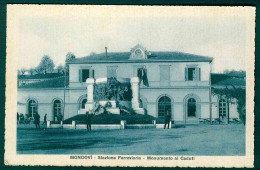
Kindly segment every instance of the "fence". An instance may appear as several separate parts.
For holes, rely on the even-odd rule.
[[[164,124],[156,124],[156,120],[154,120],[153,119],[152,124],[131,124],[127,125],[127,123],[125,120],[121,120],[120,124],[92,124],[91,127],[92,130],[116,130],[133,129],[143,129],[160,128],[164,128]],[[76,121],[72,121],[72,123],[70,124],[63,124],[63,122],[62,120],[60,124],[52,124],[51,121],[47,121],[47,128],[56,128],[73,129],[87,129],[87,128],[86,124],[77,124]],[[175,126],[174,122],[171,121],[169,127],[170,128],[175,127]]]

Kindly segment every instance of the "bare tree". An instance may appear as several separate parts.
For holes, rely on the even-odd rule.
[[[44,54],[43,58],[42,58],[40,63],[38,67],[39,71],[40,72],[41,72],[45,74],[48,72],[53,72],[55,66],[53,61],[49,56],[45,55]]]

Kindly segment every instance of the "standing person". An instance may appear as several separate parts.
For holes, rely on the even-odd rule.
[[[168,130],[169,128],[169,126],[171,118],[168,110],[167,109],[165,117],[165,121],[164,130],[166,127],[167,124],[168,126]]]
[[[19,113],[17,111],[17,124],[19,124]]]
[[[91,131],[91,120],[92,118],[91,113],[90,115],[87,111],[86,114],[86,119],[87,131]]]
[[[45,113],[44,120],[42,124],[42,125],[46,124],[47,126],[47,113]]]
[[[57,116],[58,122],[59,123],[61,123],[62,119],[62,114],[60,113],[59,112]]]
[[[20,116],[19,120],[19,124],[24,124],[24,115],[22,113],[18,116]]]
[[[40,116],[36,111],[34,114],[34,120],[36,127],[36,128],[40,128]]]

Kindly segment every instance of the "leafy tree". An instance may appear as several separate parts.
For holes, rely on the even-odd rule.
[[[19,75],[24,75],[24,74],[26,71],[26,69],[20,69],[19,71],[18,69]]]
[[[245,88],[237,87],[236,88],[233,84],[232,87],[225,86],[227,87],[223,88],[212,88],[212,91],[213,95],[217,95],[219,98],[224,97],[227,101],[228,103],[232,103],[232,99],[236,99],[237,105],[237,111],[239,114],[240,119],[244,124],[245,126],[246,116],[246,92]]]
[[[91,52],[90,55],[91,56],[95,56],[97,54],[95,52]]]
[[[246,77],[246,72],[242,70],[238,71],[232,70],[226,70],[228,69],[224,70],[224,73],[225,75],[235,77],[242,78]]]
[[[60,64],[57,68],[58,73],[64,73],[64,67]]]
[[[33,74],[35,71],[35,69],[33,68],[31,68],[27,71],[31,74],[29,75],[33,75]]]
[[[75,59],[75,55],[71,52],[68,52],[66,55],[66,61],[68,61],[74,59]]]
[[[39,71],[40,72],[46,74],[48,72],[53,72],[55,66],[53,61],[49,56],[45,55],[44,54],[43,58],[42,58],[40,63],[38,67]]]
[[[40,67],[35,67],[34,70],[37,74],[41,74],[43,72],[38,68]]]

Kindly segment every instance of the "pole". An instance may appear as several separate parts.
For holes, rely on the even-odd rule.
[[[212,97],[211,90],[212,90],[211,83],[211,77],[212,67],[212,63],[210,63],[210,69],[209,84],[209,104],[210,118],[210,124],[212,124],[212,100],[211,102]]]
[[[66,89],[66,83],[67,79],[66,81],[67,77],[66,75],[67,71],[67,66],[65,62],[65,72],[64,85],[64,96],[63,109],[63,113],[62,120],[64,121],[65,107],[65,101],[66,97],[65,99]]]
[[[229,111],[229,101],[228,99],[227,106],[227,112],[228,116],[227,114],[228,120],[228,125],[229,123],[229,116],[230,118]]]

